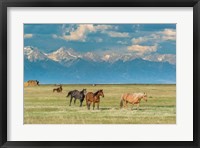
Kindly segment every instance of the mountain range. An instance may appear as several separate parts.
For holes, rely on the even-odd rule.
[[[158,57],[156,56],[152,57],[138,58],[128,54],[118,56],[114,54],[110,55],[100,55],[89,52],[82,54],[77,53],[73,49],[69,48],[62,47],[55,51],[51,53],[45,53],[34,47],[28,46],[24,48],[24,81],[34,79],[39,81],[44,84],[50,83],[73,84],[137,84],[176,84],[176,65],[173,60],[166,61],[167,56]]]

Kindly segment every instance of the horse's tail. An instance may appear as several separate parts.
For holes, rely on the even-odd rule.
[[[124,107],[123,106],[123,94],[121,97],[120,104],[120,108]]]
[[[72,91],[69,91],[67,96],[65,97],[69,97],[71,95]]]

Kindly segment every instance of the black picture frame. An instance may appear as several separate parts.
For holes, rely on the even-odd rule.
[[[1,0],[0,3],[0,67],[0,129],[0,146],[7,148],[14,147],[18,148],[25,147],[171,147],[169,148],[178,147],[182,147],[187,148],[194,147],[200,147],[200,130],[199,126],[200,122],[200,98],[199,91],[200,59],[200,4],[199,0],[94,0],[31,0]],[[53,141],[7,141],[7,8],[9,7],[193,7],[193,97],[193,141],[151,141],[132,141],[125,142],[119,141],[115,142],[109,141],[91,141],[93,142],[85,141],[63,141],[59,142]]]

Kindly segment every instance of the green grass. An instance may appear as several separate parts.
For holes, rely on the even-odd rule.
[[[27,124],[176,124],[176,85],[98,85],[94,87],[90,85],[63,85],[63,93],[53,93],[52,91],[55,86],[51,85],[39,85],[41,86],[29,87],[24,87],[24,123]],[[93,92],[99,89],[103,89],[105,97],[101,99],[100,106],[100,110],[95,109],[95,110],[87,110],[85,100],[83,103],[83,107],[79,107],[79,100],[77,100],[75,105],[69,106],[69,102],[70,98],[66,98],[67,92],[76,89],[81,90],[84,88]],[[134,105],[132,109],[130,104],[127,109],[119,109],[120,98],[122,94],[127,92],[147,92],[148,97],[148,101],[146,102],[142,100],[140,104],[140,108],[138,111]]]

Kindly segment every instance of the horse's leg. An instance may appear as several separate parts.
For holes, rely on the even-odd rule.
[[[139,102],[137,105],[137,110],[139,110]]]
[[[127,101],[125,99],[124,107],[127,108]]]
[[[126,101],[124,99],[123,101],[123,108],[125,108],[125,105]]]
[[[134,103],[133,105],[132,103],[131,110],[133,110]]]
[[[99,103],[101,102],[98,102],[97,104],[97,108],[99,111]]]
[[[76,98],[74,98],[74,106],[76,102]]]
[[[90,110],[90,106],[91,102],[89,101],[88,100],[87,107],[88,105],[88,110]]]
[[[95,107],[95,102],[93,102],[93,111]]]
[[[86,104],[89,111],[90,107],[90,103],[89,100]]]
[[[73,97],[71,95],[70,102],[69,106],[71,106],[71,104]]]
[[[83,99],[80,99],[80,107],[82,107],[82,105]]]
[[[86,98],[86,104],[88,110],[88,102]]]

